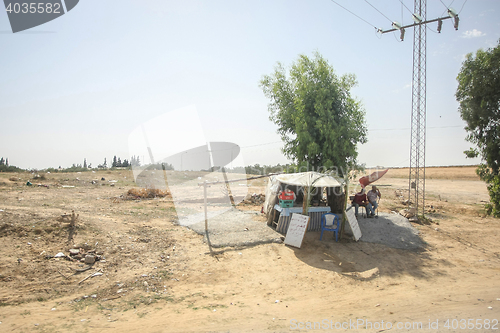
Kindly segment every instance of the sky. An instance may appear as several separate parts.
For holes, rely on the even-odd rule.
[[[358,162],[368,166],[403,167],[409,165],[413,30],[407,28],[405,41],[399,41],[399,33],[377,34],[375,28],[390,29],[392,20],[410,25],[413,2],[406,0],[335,0],[251,0],[170,1],[166,0],[82,0],[72,11],[50,22],[19,33],[12,33],[6,11],[0,11],[0,156],[9,158],[10,164],[25,168],[69,167],[73,164],[82,164],[84,158],[95,166],[116,155],[124,159],[134,154],[135,134],[153,124],[162,130],[160,119],[166,121],[165,133],[179,133],[154,143],[174,151],[206,142],[225,141],[239,144],[241,163],[266,165],[289,162],[280,151],[282,144],[275,125],[269,119],[268,102],[258,84],[264,75],[271,74],[278,61],[288,67],[302,54],[311,56],[317,51],[332,65],[338,75],[355,74],[358,84],[351,93],[361,101],[366,112],[368,143],[358,146]],[[466,54],[496,46],[500,37],[500,0],[429,0],[427,8],[427,19],[445,16],[447,5],[459,12],[460,24],[456,32],[452,20],[444,20],[441,34],[436,33],[437,22],[429,24],[427,31],[427,115],[426,166],[439,166],[477,164],[480,159],[466,159],[463,151],[470,148],[454,95],[457,87],[456,77]],[[193,129],[200,129],[193,139]],[[148,156],[140,156],[141,160],[148,161]]]

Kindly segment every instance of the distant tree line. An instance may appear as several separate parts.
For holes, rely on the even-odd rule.
[[[9,161],[8,158],[1,157],[0,160],[0,172],[15,172],[22,171],[22,169],[18,168],[19,167],[9,165]]]
[[[282,165],[278,163],[277,165],[263,165],[257,164],[243,167],[225,168],[227,172],[232,173],[250,174],[259,175],[263,175],[273,173],[291,173],[296,172],[297,166],[292,164],[288,164]],[[301,171],[307,171],[306,169]]]
[[[91,170],[96,168],[92,166],[92,163],[88,163],[85,157],[82,164],[77,164],[73,163],[71,167],[67,168],[63,168],[60,166],[57,168],[48,168],[44,171],[51,172],[82,172]],[[139,157],[132,156],[129,162],[126,158],[122,162],[121,158],[114,155],[112,163],[110,167],[113,168],[121,167],[124,168],[129,168],[133,166],[140,166],[140,162]],[[103,164],[98,164],[97,169],[108,169],[107,159],[105,158]]]

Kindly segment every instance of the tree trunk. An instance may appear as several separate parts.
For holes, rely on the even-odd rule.
[[[303,192],[303,209],[302,214],[304,215],[308,215],[308,211],[309,201],[310,200],[309,195],[309,187],[304,187]]]
[[[343,214],[343,212],[345,208],[345,194],[343,193],[339,193],[339,191],[332,188],[328,188],[327,192],[327,196],[328,204],[331,208],[331,212],[337,214]]]

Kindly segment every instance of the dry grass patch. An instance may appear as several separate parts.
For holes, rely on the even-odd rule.
[[[170,194],[168,191],[160,190],[161,189],[147,188],[132,188],[127,192],[127,196],[137,198],[150,198],[165,197]]]

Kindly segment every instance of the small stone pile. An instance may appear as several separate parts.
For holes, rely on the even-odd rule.
[[[91,248],[88,244],[74,244],[73,248],[69,249],[70,257],[71,259],[78,260],[85,263],[90,265],[95,263],[97,261],[103,261],[104,259],[102,250],[101,252]]]
[[[255,193],[251,194],[247,194],[247,195],[243,201],[243,203],[248,204],[255,205],[259,205],[264,203],[265,199],[265,194],[258,194]]]
[[[399,211],[399,214],[409,219],[415,216],[416,216],[416,212],[415,208],[411,208],[409,209],[403,209]]]

